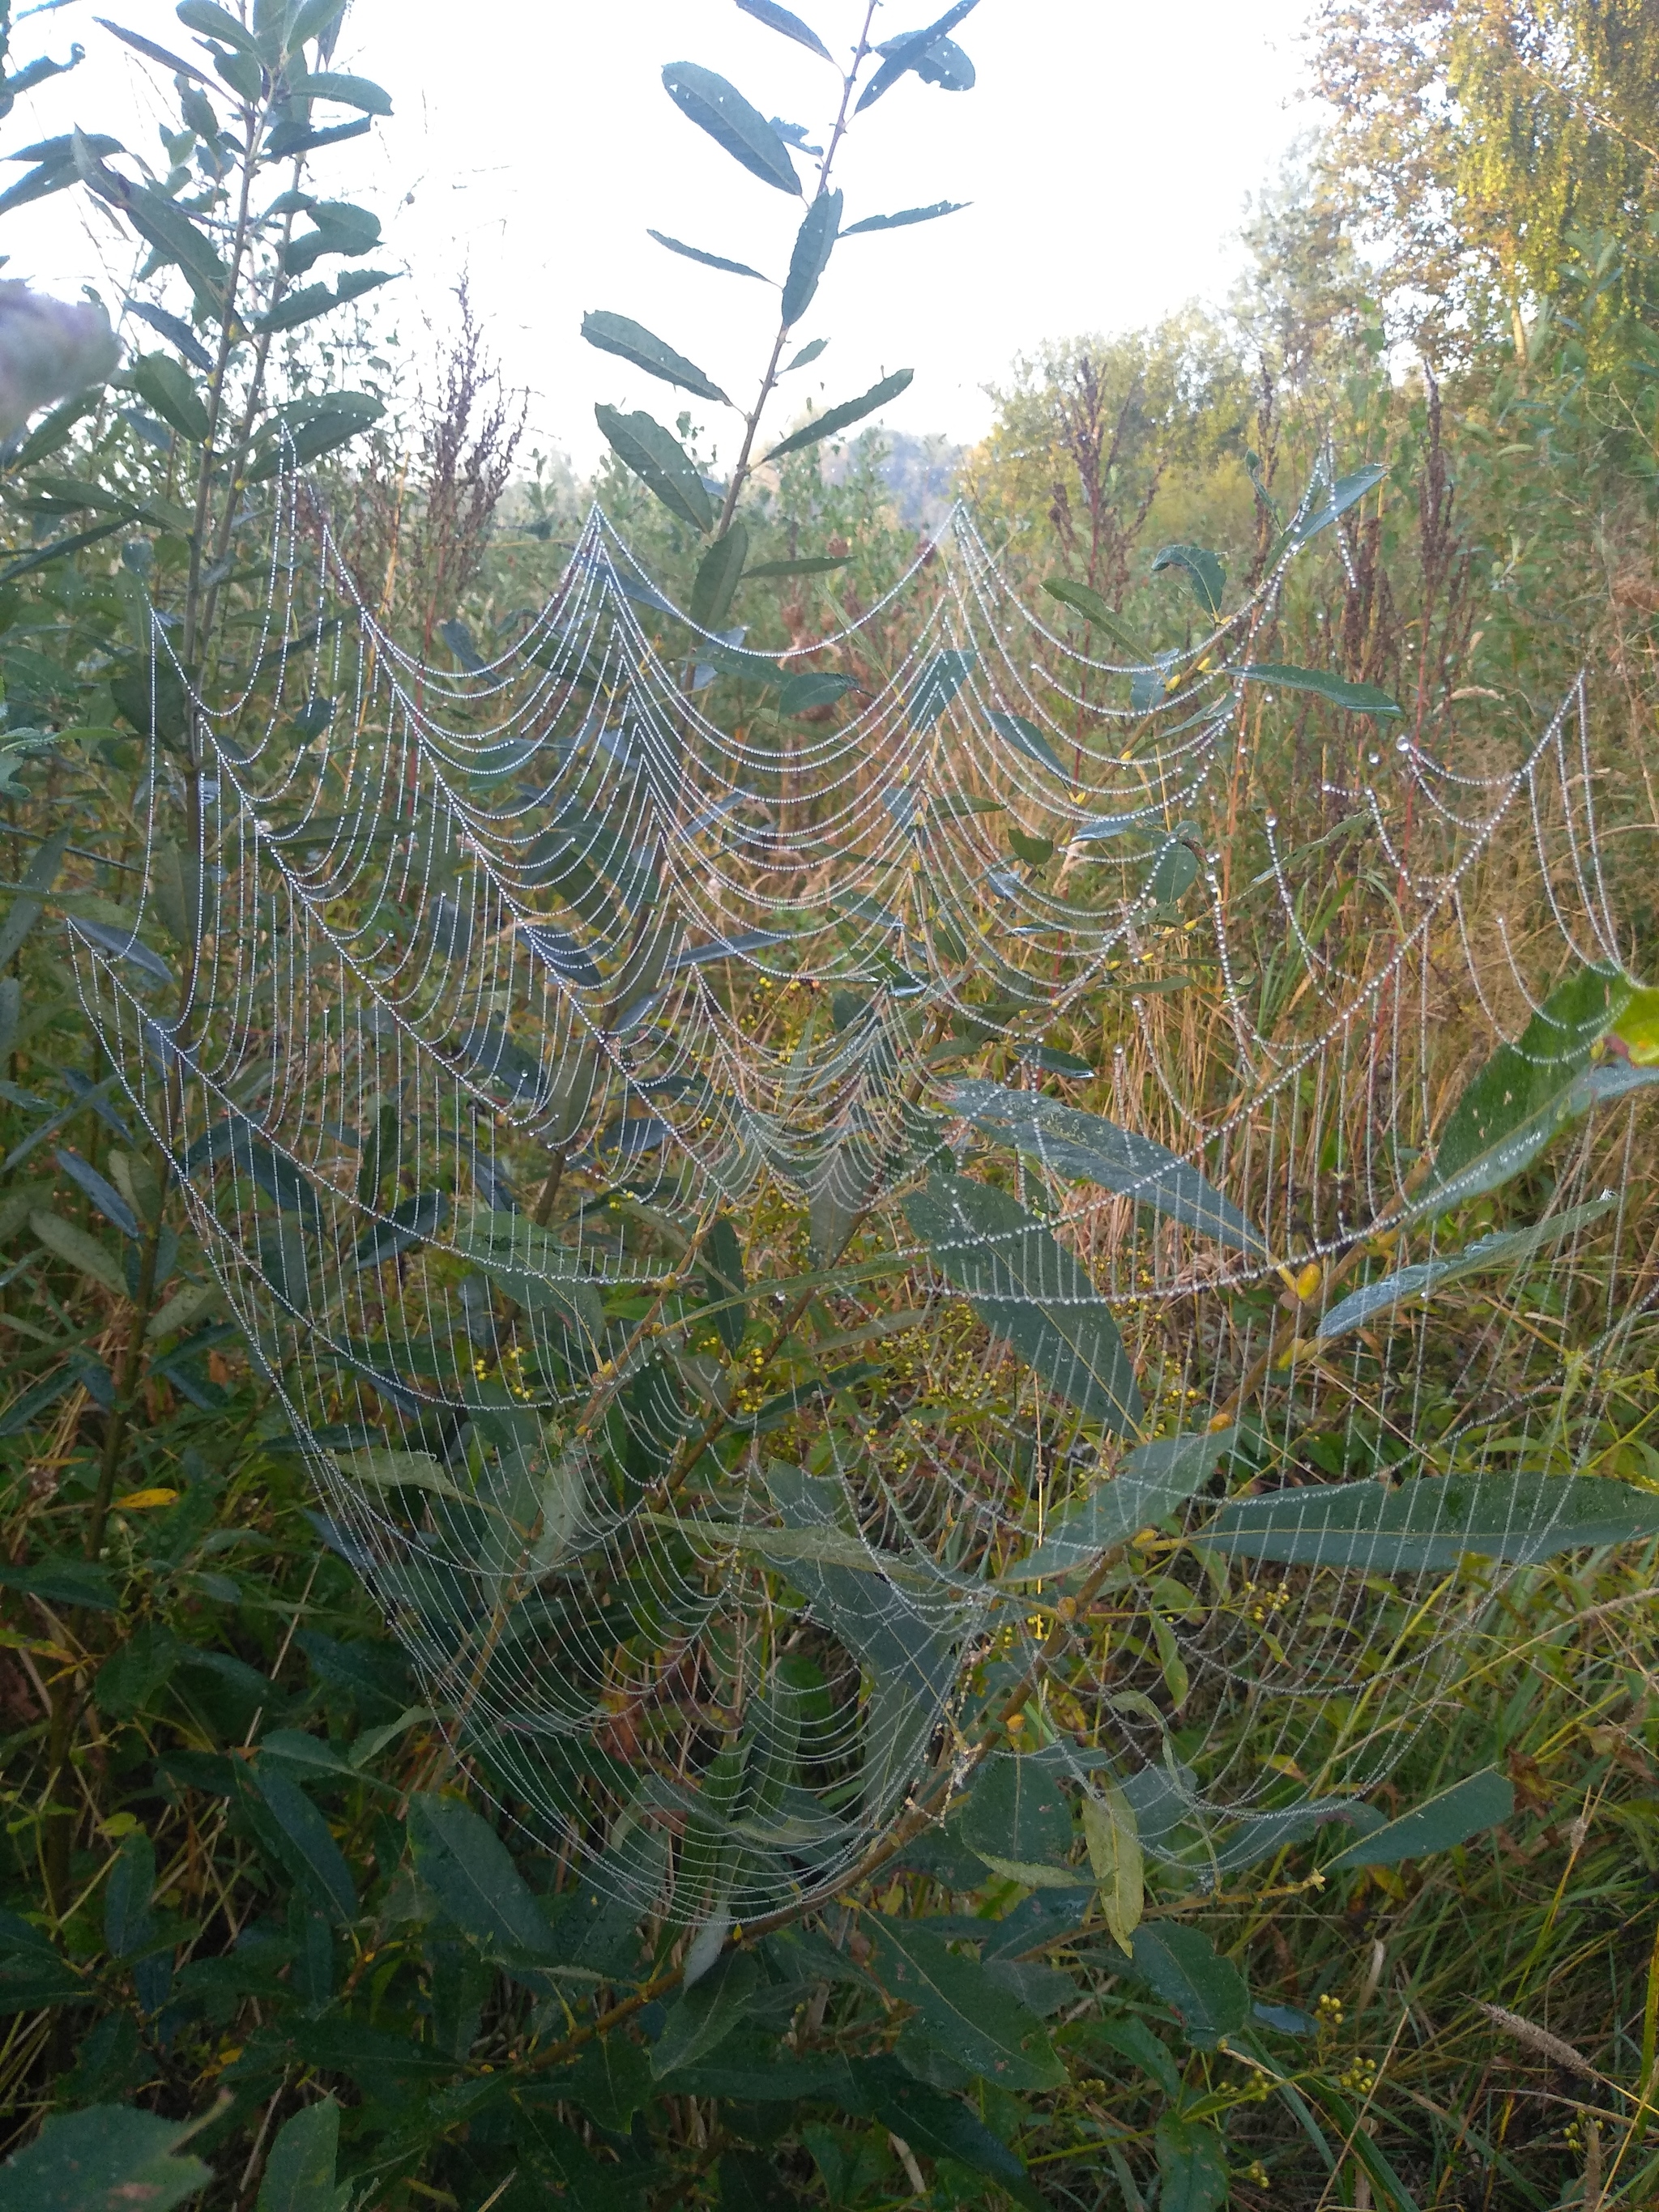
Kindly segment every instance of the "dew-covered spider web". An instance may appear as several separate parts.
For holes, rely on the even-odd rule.
[[[281,485],[264,623],[240,695],[198,699],[156,629],[146,907],[137,934],[72,924],[79,986],[133,1103],[173,1159],[189,1215],[316,1482],[319,1534],[360,1571],[409,1654],[453,1753],[626,1906],[750,1920],[842,1881],[935,1778],[965,1764],[1079,1589],[1044,1685],[1006,1741],[1073,1778],[1106,1770],[1128,1790],[1148,1851],[1224,1872],[1310,1818],[1284,1780],[1322,1728],[1316,1793],[1349,1802],[1388,1771],[1455,1683],[1456,1647],[1487,1592],[1565,1540],[1596,1540],[1595,1494],[1552,1479],[1599,1471],[1658,1285],[1625,1195],[1646,1070],[1600,1053],[1629,953],[1607,879],[1583,690],[1521,747],[1437,743],[1437,723],[1350,714],[1260,669],[1293,564],[1341,547],[1340,501],[1317,483],[1245,606],[1146,666],[1090,657],[1013,588],[963,510],[883,603],[785,661],[695,629],[594,510],[549,604],[469,671],[423,665],[376,618],[310,492]],[[179,893],[200,907],[193,959],[160,958],[150,917]],[[1383,1645],[1383,1577],[1412,1607],[1413,1632]],[[1535,1155],[1541,1169],[1494,1215],[1491,1194]],[[1454,1104],[1487,1062],[1504,1097]]]

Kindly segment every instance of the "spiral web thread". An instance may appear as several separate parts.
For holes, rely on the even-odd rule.
[[[595,509],[555,595],[492,663],[459,675],[411,659],[366,606],[312,494],[282,482],[263,628],[241,696],[203,702],[200,943],[181,999],[163,989],[153,948],[72,925],[81,992],[136,1107],[174,1157],[194,1226],[322,1492],[321,1534],[361,1571],[410,1655],[451,1743],[560,1850],[629,1907],[752,1917],[842,1879],[1030,1660],[1055,1616],[1018,1569],[1056,1519],[1109,1480],[1131,1438],[1085,1420],[984,1329],[934,1263],[1018,1306],[1018,1250],[964,1222],[921,1249],[902,1203],[945,1155],[993,1161],[1087,1269],[1040,1285],[1050,1318],[1109,1297],[1141,1380],[1143,1436],[1241,1417],[1270,1485],[1315,1431],[1368,1471],[1409,1472],[1427,1396],[1460,1408],[1434,1464],[1474,1473],[1581,1467],[1656,1295],[1622,1200],[1637,1101],[1606,1103],[1557,1144],[1552,1231],[1449,1337],[1405,1308],[1326,1342],[1316,1295],[1297,1358],[1232,1407],[1285,1282],[1406,1224],[1394,1261],[1432,1256],[1434,1226],[1413,1211],[1425,1146],[1471,1069],[1523,1029],[1561,975],[1620,963],[1580,688],[1517,764],[1436,757],[1429,733],[1305,755],[1258,744],[1261,689],[1238,676],[1313,526],[1310,509],[1249,605],[1148,675],[1085,657],[1018,599],[964,511],[880,605],[793,665],[852,670],[862,687],[820,719],[784,724],[749,692],[732,730],[704,714],[708,690],[780,671],[676,616]],[[1244,1587],[1213,1551],[1110,1583],[1111,1658],[1035,1729],[1049,1764],[1124,1779],[1152,1851],[1222,1870],[1255,1852],[1323,1701],[1377,1690],[1365,1566],[1285,1568]],[[678,1316],[700,1267],[661,1225],[721,1220],[793,1278],[853,1243],[812,1319],[836,1376],[795,1414],[738,1367],[727,1430],[757,1431],[729,1480],[689,1452],[738,1338]],[[1107,1190],[1046,1140],[987,1148],[963,1115],[964,1053],[994,1051],[1012,1090],[1054,1089],[1055,1038],[1088,1044],[1097,1109],[1202,1174],[1197,1212],[1135,1201],[1170,1180],[1156,1149]],[[1388,1660],[1391,1705],[1340,1732],[1324,1784],[1352,1795],[1386,1773],[1432,1711],[1470,1607],[1423,1577],[1419,1632]],[[148,787],[148,912],[191,819],[179,757],[157,744]],[[1046,870],[1010,852],[1009,825],[1057,848]],[[797,1296],[762,1277],[746,1292],[763,1322]],[[902,616],[899,665],[876,666],[874,638]],[[855,1362],[886,1334],[879,1402]],[[183,676],[156,629],[155,697]],[[805,1205],[817,1255],[777,1225]],[[1278,811],[1319,830],[1283,848]]]

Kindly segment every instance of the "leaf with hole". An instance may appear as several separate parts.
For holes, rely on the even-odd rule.
[[[1481,1832],[1509,1820],[1514,1812],[1515,1790],[1509,1778],[1496,1767],[1488,1767],[1452,1785],[1407,1813],[1373,1830],[1326,1863],[1325,1872],[1399,1863],[1450,1849]]]
[[[1218,557],[1207,549],[1187,544],[1175,544],[1163,547],[1152,563],[1152,573],[1177,568],[1184,574],[1200,607],[1212,623],[1220,621],[1226,572]]]
[[[1282,1490],[1226,1504],[1201,1533],[1204,1546],[1231,1554],[1285,1564],[1387,1574],[1450,1571],[1468,1554],[1527,1565],[1573,1549],[1647,1540],[1659,1534],[1659,1495],[1604,1476],[1557,1477],[1525,1474],[1414,1477],[1395,1488],[1373,1480]]]
[[[726,80],[698,65],[684,62],[669,64],[662,72],[662,82],[678,107],[750,173],[791,196],[801,197],[801,185],[784,140],[772,125]]]
[[[1124,1434],[1139,1428],[1143,1408],[1131,1364],[1107,1302],[1097,1295],[1082,1264],[1008,1194],[957,1176],[934,1174],[925,1189],[905,1200],[906,1218],[935,1265],[965,1296],[994,1334],[1007,1341],[1047,1386],[1073,1404],[1084,1417]]]
[[[951,1105],[983,1134],[1012,1147],[1068,1180],[1089,1181],[1135,1200],[1253,1257],[1267,1257],[1267,1244],[1245,1216],[1195,1168],[1154,1140],[1042,1094],[1011,1089],[981,1079],[962,1079],[950,1087]]]
[[[956,0],[956,4],[929,26],[884,44],[883,64],[863,90],[854,111],[860,113],[880,99],[910,70],[921,67],[936,45],[973,10],[978,0]]]
[[[178,2155],[180,2147],[201,2125],[166,2121],[140,2109],[96,2104],[75,2112],[49,2114],[35,2140],[0,2166],[0,2192],[9,2212],[118,2212],[118,2208],[141,2207],[143,2212],[165,2212],[204,2189],[213,2179],[210,2167],[194,2157]]]
[[[1331,673],[1282,663],[1250,663],[1238,672],[1243,680],[1270,684],[1277,689],[1314,694],[1346,712],[1369,714],[1380,719],[1402,718],[1404,711],[1389,694],[1372,685],[1351,683]]]
[[[805,449],[872,414],[908,389],[914,379],[915,371],[905,368],[885,378],[859,398],[836,405],[804,425],[772,448],[765,458],[769,462]]]
[[[640,324],[623,315],[600,310],[584,314],[580,332],[586,341],[598,349],[617,355],[653,376],[708,400],[726,404],[726,395],[708,378],[705,373]]]
[[[929,205],[903,210],[893,213],[866,217],[843,228],[841,235],[844,237],[906,227],[940,218],[953,212],[961,211],[972,204],[942,201]]]
[[[644,411],[627,415],[602,404],[594,410],[599,426],[622,464],[635,474],[671,512],[701,532],[712,531],[716,516],[696,465],[672,434]]]

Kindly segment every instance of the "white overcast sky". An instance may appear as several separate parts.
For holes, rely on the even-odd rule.
[[[647,323],[737,397],[753,390],[775,322],[775,294],[671,257],[645,235],[648,226],[781,275],[801,206],[746,173],[675,109],[659,83],[664,64],[690,59],[728,76],[762,112],[806,125],[817,142],[839,94],[831,68],[721,0],[355,0],[334,64],[373,76],[390,91],[397,112],[369,140],[318,157],[313,190],[362,198],[383,216],[386,244],[374,263],[408,272],[380,297],[405,344],[422,352],[463,269],[506,374],[531,390],[532,432],[587,469],[598,454],[594,400],[647,409],[671,422],[684,398],[580,340],[582,311],[606,307]],[[915,384],[884,418],[895,428],[970,440],[988,427],[985,386],[1005,377],[1015,355],[1071,333],[1139,327],[1194,299],[1223,299],[1239,263],[1237,234],[1247,196],[1269,179],[1312,112],[1300,100],[1307,0],[1181,0],[1159,8],[1113,0],[983,0],[957,33],[980,72],[975,90],[950,95],[908,77],[856,122],[836,166],[848,220],[947,198],[972,202],[967,211],[926,226],[844,241],[799,333],[832,340],[824,359],[795,380],[792,400],[834,404],[901,366],[915,368]],[[154,71],[98,27],[93,9],[187,54],[197,52],[166,0],[81,0],[18,26],[17,55],[85,44],[87,61],[13,111],[5,144],[69,127],[109,131],[160,165]],[[113,302],[129,265],[77,192],[6,219],[8,272],[68,295],[90,278]],[[797,8],[836,53],[855,39],[864,0],[798,0]],[[878,36],[926,23],[943,0],[884,0]],[[723,450],[732,437],[706,404],[696,410]]]

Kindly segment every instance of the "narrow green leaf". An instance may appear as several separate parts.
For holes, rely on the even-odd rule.
[[[1185,544],[1173,544],[1162,549],[1151,564],[1154,574],[1170,568],[1179,568],[1186,576],[1194,594],[1204,613],[1213,622],[1220,621],[1226,572],[1218,556],[1206,549]]]
[[[1102,1909],[1113,1937],[1127,1956],[1133,1957],[1132,1938],[1141,1917],[1144,1898],[1143,1860],[1138,1825],[1133,1807],[1117,1784],[1101,1777],[1082,1792],[1082,1822],[1091,1867],[1100,1890]]]
[[[922,62],[936,42],[945,38],[977,5],[977,0],[956,0],[956,4],[928,27],[889,43],[884,49],[886,59],[861,94],[854,112],[860,113],[884,96],[902,76]]]
[[[1568,1237],[1614,1209],[1620,1200],[1613,1196],[1574,1208],[1529,1228],[1481,1237],[1459,1251],[1403,1268],[1351,1294],[1331,1310],[1320,1323],[1318,1336],[1326,1340],[1359,1328],[1380,1312],[1393,1312],[1408,1301],[1426,1300],[1436,1290],[1474,1274],[1510,1267]]]
[[[1140,1530],[1164,1521],[1182,1507],[1234,1449],[1240,1431],[1234,1426],[1217,1431],[1200,1431],[1156,1439],[1129,1452],[1109,1480],[1096,1486],[1080,1503],[1067,1506],[1048,1527],[1042,1545],[1000,1580],[1018,1584],[1067,1573],[1096,1564],[1103,1553],[1126,1543]]]
[[[890,214],[866,217],[844,228],[841,234],[842,237],[905,227],[936,219],[963,210],[972,204],[942,201],[927,206],[908,209]]]
[[[801,197],[802,188],[786,143],[770,123],[726,80],[697,65],[684,62],[669,64],[661,73],[665,87],[678,106],[751,174],[792,196]]]
[[[1280,663],[1251,663],[1237,672],[1244,680],[1273,684],[1276,689],[1311,693],[1347,712],[1369,714],[1380,719],[1402,718],[1404,711],[1389,694],[1374,686],[1351,683],[1330,673]]]
[[[817,339],[811,342],[798,352],[780,373],[787,374],[817,360],[826,350],[829,342],[825,339]]]
[[[1235,2035],[1247,2025],[1249,2015],[1249,1996],[1244,1980],[1231,1962],[1218,1954],[1208,1938],[1197,1928],[1171,1921],[1143,1922],[1134,1931],[1132,1948],[1135,1971],[1180,2016],[1190,2041],[1201,2049],[1213,2049],[1221,2037]]]
[[[393,112],[392,99],[381,87],[362,76],[325,70],[290,78],[290,88],[296,99],[319,99],[353,107],[372,116],[390,117]]]
[[[354,2193],[350,2183],[335,2183],[341,2109],[330,2096],[293,2114],[278,2130],[271,2147],[258,2200],[257,2212],[346,2212]]]
[[[735,1224],[728,1215],[722,1214],[712,1224],[699,1249],[704,1296],[721,1308],[714,1317],[716,1329],[728,1354],[734,1357],[742,1346],[745,1328],[745,1308],[729,1303],[743,1297],[746,1288],[741,1244]]]
[[[745,580],[826,574],[847,566],[850,556],[805,556],[773,560],[753,564],[744,571]]]
[[[77,1271],[121,1300],[127,1297],[126,1280],[117,1255],[76,1225],[48,1211],[37,1210],[29,1215],[29,1226],[39,1242]]]
[[[1382,465],[1370,465],[1339,478],[1331,488],[1329,496],[1314,507],[1302,522],[1295,526],[1285,534],[1286,541],[1300,548],[1340,518],[1387,476],[1387,468]]]
[[[962,1291],[994,1334],[1006,1340],[1048,1386],[1071,1401],[1085,1417],[1124,1434],[1138,1430],[1143,1410],[1131,1364],[1107,1303],[1098,1296],[1081,1264],[1008,1194],[959,1176],[935,1174],[925,1190],[905,1200],[907,1219],[937,1267]]]
[[[647,228],[647,235],[667,250],[679,256],[723,272],[738,274],[765,283],[772,283],[762,272],[745,264],[700,249],[654,229]]]
[[[934,655],[920,671],[908,702],[908,714],[913,729],[920,733],[932,728],[940,719],[976,665],[977,654],[971,651],[948,648]]]
[[[1659,1495],[1609,1478],[1499,1475],[1416,1477],[1394,1489],[1376,1480],[1285,1490],[1226,1504],[1203,1531],[1204,1545],[1237,1555],[1290,1565],[1348,1568],[1378,1574],[1449,1571],[1468,1553],[1528,1565],[1572,1549],[1650,1540],[1659,1532]]]
[[[24,888],[12,903],[0,928],[0,966],[8,965],[38,922],[45,908],[46,897],[53,889],[73,831],[65,828],[53,832],[32,856],[22,880]]]
[[[1006,742],[1059,777],[1064,777],[1066,772],[1046,735],[1029,719],[1010,712],[994,711],[986,716],[990,725]]]
[[[196,2130],[191,2124],[166,2121],[142,2110],[99,2104],[77,2112],[49,2115],[35,2141],[0,2166],[0,2194],[9,2212],[118,2212],[118,2208],[142,2207],[142,2212],[164,2212],[201,2191],[214,2179],[210,2168],[197,2158],[176,2155],[179,2146]]]
[[[798,322],[811,305],[836,244],[843,204],[843,195],[839,190],[820,195],[809,204],[797,235],[782,295],[781,321],[787,328]]]
[[[787,678],[781,689],[779,711],[783,716],[793,717],[836,703],[848,692],[857,688],[854,679],[840,673],[811,672]]]
[[[356,1916],[357,1900],[351,1873],[321,1813],[291,1780],[264,1765],[255,1765],[253,1778],[260,1796],[287,1840],[290,1866],[341,1924],[347,1924]]]
[[[458,1798],[417,1793],[410,1801],[409,1820],[417,1871],[455,1924],[495,1956],[550,1961],[560,1955],[552,1929],[501,1840],[492,1827]]]
[[[1488,1767],[1455,1784],[1412,1810],[1363,1837],[1325,1864],[1328,1872],[1402,1863],[1454,1847],[1476,1833],[1507,1820],[1513,1814],[1516,1793],[1509,1778],[1496,1767]]]
[[[696,466],[673,435],[643,411],[625,415],[603,404],[594,410],[600,429],[624,465],[638,476],[670,511],[702,533],[712,530],[716,517]]]
[[[1220,2212],[1230,2200],[1231,2183],[1223,2140],[1214,2127],[1171,2114],[1159,2119],[1154,2134],[1161,2187],[1158,2198],[1159,2212]]]
[[[914,370],[905,369],[890,375],[858,398],[838,404],[790,434],[765,456],[770,461],[806,448],[873,413],[907,390],[914,379]]]
[[[188,27],[242,52],[257,57],[258,48],[253,36],[238,19],[212,0],[179,0],[176,9],[177,18]]]
[[[725,394],[695,365],[641,325],[626,317],[604,311],[585,313],[580,331],[585,340],[598,349],[619,356],[654,377],[711,401],[729,404]]]
[[[1018,2157],[958,2099],[904,2075],[897,2062],[890,2058],[863,2062],[860,2080],[874,2085],[874,2110],[878,2121],[923,2156],[951,2158],[992,2179],[1029,2212],[1048,2212],[1048,2199],[1036,2189]]]
[[[737,0],[737,4],[742,11],[833,64],[833,57],[816,32],[799,17],[778,3],[778,0]]]
[[[692,623],[706,631],[717,631],[724,625],[738,585],[743,574],[749,542],[747,529],[740,520],[734,520],[725,535],[710,545],[699,563],[693,585],[689,611]]]
[[[1043,588],[1049,595],[1082,615],[1138,664],[1148,664],[1154,659],[1152,650],[1106,604],[1100,595],[1085,585],[1064,577],[1053,577],[1044,580]]]
[[[945,1938],[918,1921],[865,1915],[864,1929],[876,1940],[872,1968],[891,1998],[916,2006],[927,2038],[969,2071],[1009,2090],[1039,2090],[1055,2087],[1066,2078],[1065,2070],[1040,2021],[976,1960],[951,1950]]]
[[[1267,1256],[1267,1243],[1244,1215],[1199,1171],[1159,1143],[1039,1093],[1016,1091],[980,1079],[963,1079],[951,1085],[951,1104],[980,1132],[1038,1161],[1063,1178],[1094,1182],[1256,1258]]]
[[[394,273],[375,270],[342,270],[334,291],[325,283],[307,286],[283,298],[268,313],[256,318],[251,326],[262,334],[279,333],[300,326],[339,307],[395,279]]]
[[[138,357],[130,370],[137,390],[158,416],[172,428],[192,441],[200,442],[207,438],[210,424],[207,410],[185,366],[168,355],[154,354]]]

